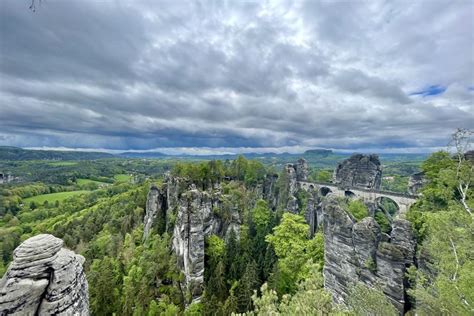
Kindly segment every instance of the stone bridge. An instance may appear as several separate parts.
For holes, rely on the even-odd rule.
[[[371,202],[377,204],[384,198],[387,198],[393,201],[398,207],[398,213],[402,215],[407,211],[412,204],[416,202],[417,196],[387,191],[383,191],[357,187],[351,187],[345,188],[339,187],[331,183],[311,182],[306,182],[299,181],[298,186],[302,189],[307,190],[318,190],[321,196],[325,196],[330,193],[342,197],[356,197],[360,198],[365,202]]]

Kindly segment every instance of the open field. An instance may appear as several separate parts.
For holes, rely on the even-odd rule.
[[[127,174],[116,174],[114,177],[115,181],[120,182],[129,182],[131,180],[131,176]]]
[[[73,161],[57,161],[53,162],[50,162],[49,165],[54,166],[73,166],[78,164],[77,162]]]
[[[34,202],[37,204],[42,204],[46,201],[48,201],[48,203],[53,203],[56,201],[60,201],[60,202],[70,197],[79,194],[88,193],[91,191],[83,190],[78,190],[76,191],[61,192],[39,195],[24,199],[23,202],[25,203],[29,203]]]
[[[109,185],[109,183],[98,181],[89,179],[79,178],[81,179],[77,179],[76,182],[79,185],[83,185],[91,183],[94,183],[100,185]]]

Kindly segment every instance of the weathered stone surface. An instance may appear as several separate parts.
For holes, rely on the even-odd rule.
[[[221,207],[222,193],[218,191],[211,193],[199,190],[192,184],[189,190],[181,194],[178,199],[176,218],[173,233],[173,247],[178,259],[178,265],[185,276],[184,285],[191,297],[193,301],[199,301],[203,293],[204,275],[204,258],[205,254],[204,249],[205,238],[213,234],[215,234],[223,238],[229,235],[232,229],[239,237],[240,229],[240,217],[237,207],[232,207],[227,210],[229,218],[225,221],[218,216],[215,211]],[[170,205],[171,209],[176,206]]]
[[[427,183],[427,179],[425,177],[423,172],[419,172],[414,174],[409,177],[408,184],[408,193],[414,195],[418,194],[422,187]]]
[[[407,304],[405,282],[405,273],[408,266],[414,263],[415,241],[410,222],[402,219],[397,219],[393,221],[391,237],[381,233],[379,226],[371,216],[356,222],[341,206],[336,199],[329,197],[323,202],[325,250],[324,279],[325,288],[332,293],[336,302],[343,303],[347,297],[351,284],[358,281],[362,282],[369,286],[377,285],[381,287],[384,293],[398,310],[403,314]]]
[[[156,225],[163,226],[158,228],[161,232],[165,228],[166,216],[166,194],[157,187],[156,186],[152,186],[147,196],[146,211],[144,221],[144,238],[146,239],[151,231],[152,227],[155,222],[160,222]]]
[[[349,158],[339,163],[334,172],[333,179],[334,183],[343,187],[358,187],[380,189],[382,174],[382,167],[379,159],[377,155],[372,155],[354,154]]]
[[[0,282],[0,315],[54,315],[88,315],[88,284],[82,266],[84,262],[84,258],[67,249],[63,248],[63,241],[49,234],[40,234],[25,241],[15,249],[13,261]]]
[[[263,186],[262,192],[263,196],[263,199],[266,200],[270,208],[274,210],[277,208],[278,202],[277,188],[278,174],[268,174],[265,179]]]
[[[296,180],[299,181],[307,181],[309,170],[306,160],[304,158],[300,158],[294,166],[295,167],[296,175]]]
[[[464,158],[469,161],[474,162],[474,150],[470,150],[464,153]]]

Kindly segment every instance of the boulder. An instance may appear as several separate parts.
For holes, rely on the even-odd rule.
[[[359,187],[379,190],[381,185],[382,173],[382,168],[378,155],[371,155],[355,154],[338,164],[334,172],[333,178],[333,182],[337,185],[348,188],[351,187]]]
[[[84,258],[70,250],[63,248],[63,241],[49,234],[41,234],[28,239],[15,249],[12,262],[0,282],[0,315],[12,314],[17,315],[89,315],[88,285],[83,268]]]

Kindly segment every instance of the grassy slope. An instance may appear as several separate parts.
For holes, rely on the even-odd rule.
[[[26,203],[34,202],[38,204],[43,204],[46,200],[49,203],[57,201],[61,201],[65,199],[74,195],[86,193],[88,193],[91,191],[83,190],[77,190],[79,191],[74,191],[62,192],[47,194],[39,195],[24,199],[23,202]]]

